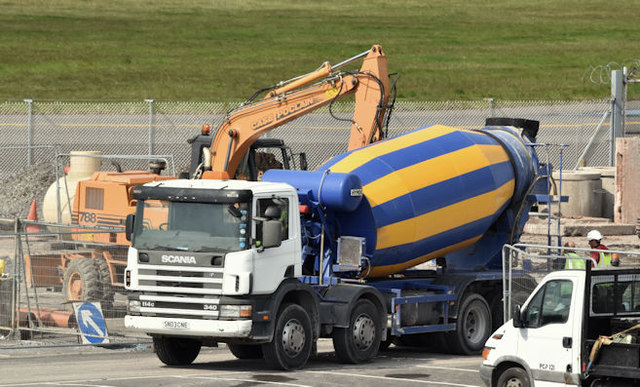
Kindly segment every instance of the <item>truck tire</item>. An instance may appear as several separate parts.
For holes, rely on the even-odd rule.
[[[102,285],[97,267],[95,265],[92,258],[74,258],[68,264],[64,273],[63,280],[63,289],[67,301],[100,301],[102,297]]]
[[[497,387],[529,387],[531,386],[528,375],[524,369],[517,367],[511,367],[502,372],[499,376],[497,383]]]
[[[365,362],[370,360],[377,355],[380,346],[381,334],[381,329],[379,322],[378,312],[373,303],[365,299],[359,299],[350,313],[350,322],[348,328],[335,328],[333,332],[333,343],[338,360],[343,363],[348,363],[355,364]]]
[[[99,257],[100,258],[94,258],[94,262],[98,271],[102,289],[102,296],[100,300],[102,309],[105,315],[111,315],[113,311],[113,307],[114,297],[115,292],[111,282],[111,278],[109,268],[107,261],[103,258]]]
[[[274,334],[271,342],[263,344],[262,349],[264,359],[268,365],[275,369],[290,370],[300,369],[305,365],[311,353],[313,344],[313,335],[311,321],[309,316],[305,310],[299,305],[289,303],[282,306],[279,313],[276,321]]]
[[[227,346],[232,354],[239,359],[259,359],[263,357],[263,353],[261,345],[236,344],[227,343]]]
[[[447,334],[447,341],[453,353],[467,355],[478,354],[483,348],[486,341],[491,333],[492,321],[490,308],[486,301],[481,295],[474,293],[469,293],[463,300],[459,308],[456,327],[456,331]]]
[[[166,365],[189,365],[195,360],[199,353],[201,348],[201,342],[193,339],[164,337],[162,336],[155,336],[153,339],[153,343],[157,357]]]

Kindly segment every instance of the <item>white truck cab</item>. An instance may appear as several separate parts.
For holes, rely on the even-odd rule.
[[[483,353],[484,360],[480,369],[481,377],[487,386],[556,386],[591,385],[606,386],[635,385],[640,369],[640,347],[637,343],[636,333],[625,337],[624,342],[601,347],[599,355],[590,362],[589,355],[599,336],[608,337],[640,322],[640,270],[607,269],[603,270],[566,270],[550,273],[543,279],[523,305],[514,311],[513,318],[493,333],[487,341]]]

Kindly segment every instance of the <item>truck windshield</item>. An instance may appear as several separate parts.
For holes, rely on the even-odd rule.
[[[199,252],[205,251],[228,252],[246,249],[249,245],[249,224],[248,204],[243,202],[229,203],[214,203],[176,202],[160,200],[142,200],[138,202],[132,242],[133,247],[140,249],[155,250],[169,250]]]

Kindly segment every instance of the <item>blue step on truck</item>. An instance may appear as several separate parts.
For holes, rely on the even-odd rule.
[[[130,291],[125,325],[151,335],[159,359],[167,365],[190,365],[203,347],[225,343],[237,358],[263,358],[273,368],[289,370],[302,368],[315,350],[318,338],[332,338],[337,359],[348,364],[369,361],[393,341],[429,346],[436,345],[455,354],[479,354],[490,333],[502,323],[502,245],[517,242],[535,197],[548,192],[550,165],[541,165],[535,150],[538,121],[505,118],[489,120],[485,127],[469,130],[438,125],[428,126],[334,157],[315,171],[268,170],[259,183],[240,180],[170,180],[134,188],[137,210],[127,220],[127,236],[131,240],[124,286]]]

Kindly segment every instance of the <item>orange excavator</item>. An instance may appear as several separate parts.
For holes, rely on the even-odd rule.
[[[229,113],[214,134],[210,134],[209,125],[204,125],[202,133],[189,140],[191,147],[191,163],[189,172],[179,177],[214,179],[242,178],[256,181],[266,169],[277,168],[290,169],[293,165],[294,153],[279,139],[259,138],[271,130],[329,104],[343,97],[355,94],[355,105],[348,146],[350,150],[384,139],[393,103],[389,104],[390,91],[386,57],[380,45],[373,45],[371,49],[332,66],[326,62],[316,71],[258,90],[255,94]],[[33,286],[61,286],[67,300],[91,300],[102,301],[103,307],[111,305],[115,288],[123,287],[123,273],[126,266],[126,248],[129,244],[120,233],[84,233],[73,235],[76,242],[86,244],[89,249],[84,252],[66,253],[61,255],[32,256],[27,258],[31,268],[43,264],[53,267],[33,271],[34,275],[27,278]],[[136,203],[130,195],[134,186],[153,181],[175,178],[170,176],[159,176],[158,165],[154,165],[155,171],[96,172],[87,180],[78,182],[73,205],[73,223],[91,227],[117,227],[123,225],[127,215],[134,212]],[[361,68],[356,71],[339,70],[358,59],[364,59]],[[274,152],[280,150],[282,162],[268,159]],[[306,157],[301,153],[298,168],[306,170]],[[52,280],[50,275],[55,272],[61,273]],[[42,272],[49,275],[37,275]]]
[[[203,169],[202,178],[225,179],[234,178],[244,156],[256,140],[269,131],[333,102],[342,97],[355,94],[355,106],[348,146],[349,151],[377,141],[385,137],[385,114],[390,94],[389,81],[386,59],[381,46],[375,44],[371,49],[332,66],[327,62],[315,71],[258,91],[236,109],[230,112],[215,134],[210,149],[203,148]],[[343,67],[364,57],[360,71],[337,71]],[[258,96],[266,92],[262,99],[256,100]]]

